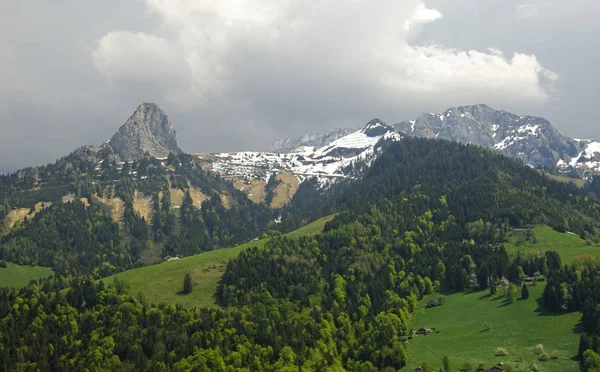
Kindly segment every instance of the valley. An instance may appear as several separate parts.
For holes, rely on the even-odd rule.
[[[246,0],[30,1],[0,1],[0,186],[0,372],[600,372],[600,137],[598,47],[600,2],[545,0],[490,1],[422,0]]]
[[[554,150],[515,156],[511,149],[548,145],[553,129],[539,118],[519,117],[481,105],[452,108],[442,115],[426,115],[409,125],[410,135],[375,118],[360,130],[342,130],[277,142],[273,152],[185,153],[179,148],[168,116],[154,104],[142,103],[116,134],[99,147],[83,147],[47,166],[29,168],[0,177],[0,219],[0,258],[8,262],[0,271],[0,350],[3,369],[53,369],[144,370],[307,370],[412,370],[421,364],[439,367],[445,355],[451,370],[503,363],[502,370],[528,370],[534,364],[538,371],[577,370],[579,362],[586,366],[600,365],[596,273],[600,272],[600,182],[587,171],[546,166],[557,159],[575,164],[571,154],[584,148],[560,136]],[[433,327],[440,333],[412,336],[410,328]],[[527,299],[520,300],[521,282],[532,283],[536,278]],[[543,344],[549,356],[533,354],[536,344]],[[445,296],[442,306],[428,306],[441,295]],[[35,352],[40,333],[45,353]],[[70,342],[50,331],[59,327]],[[480,126],[477,133],[466,130],[476,122]],[[505,348],[507,355],[495,356],[496,348]],[[49,356],[57,347],[62,359]],[[8,324],[18,324],[19,337]],[[455,136],[464,129],[468,137]]]

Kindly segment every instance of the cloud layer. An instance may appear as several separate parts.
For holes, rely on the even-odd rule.
[[[149,34],[135,30],[112,31],[101,37],[93,51],[94,66],[105,76],[115,82],[125,84],[141,80],[163,87],[161,98],[180,107],[187,107],[226,97],[241,102],[250,115],[280,110],[269,107],[269,103],[290,106],[289,97],[301,104],[316,104],[333,101],[353,106],[365,101],[364,92],[388,105],[407,98],[421,100],[452,94],[455,103],[502,101],[509,98],[540,105],[550,97],[557,75],[543,66],[534,55],[518,53],[508,56],[497,50],[458,50],[435,44],[415,44],[410,42],[425,24],[442,19],[442,14],[417,0],[398,1],[340,0],[309,2],[302,0],[145,0],[146,10],[156,15],[161,22],[155,33]],[[335,112],[323,113],[323,117],[336,116]],[[339,110],[339,105],[330,105],[332,111]],[[319,97],[318,102],[313,102],[312,97]]]

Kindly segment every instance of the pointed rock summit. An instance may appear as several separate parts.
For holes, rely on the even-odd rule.
[[[377,118],[375,118],[366,124],[362,131],[364,133],[369,137],[378,137],[383,135],[386,133],[393,131],[393,129]]]
[[[177,142],[177,135],[166,113],[154,103],[143,103],[137,108],[133,114],[119,130],[114,135],[109,142],[110,145],[123,161],[127,161],[136,160],[142,158],[146,152],[155,157],[162,157],[166,156],[171,152],[180,152]]]

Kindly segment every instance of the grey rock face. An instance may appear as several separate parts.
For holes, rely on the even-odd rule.
[[[377,118],[372,120],[366,124],[362,131],[369,137],[378,137],[382,136],[387,133],[393,129]]]
[[[325,133],[315,134],[310,134],[290,139],[284,139],[276,140],[272,145],[271,152],[276,152],[283,153],[293,151],[303,146],[313,146],[317,148],[324,146],[336,140],[356,131],[356,129],[344,128],[336,128]]]
[[[560,160],[567,161],[578,155],[582,148],[581,143],[563,135],[545,119],[531,116],[520,116],[504,111],[498,111],[486,105],[456,106],[440,114],[423,114],[413,122],[401,122],[394,125],[394,129],[410,136],[444,139],[494,148],[498,152],[511,157],[521,159],[524,163],[535,167],[540,166],[554,168]]]
[[[155,104],[151,103],[143,103],[137,108],[133,114],[111,139],[108,143],[120,157],[124,161],[136,160],[142,158],[146,152],[155,157],[162,157],[166,156],[171,152],[180,152],[177,142],[177,135],[166,113]]]

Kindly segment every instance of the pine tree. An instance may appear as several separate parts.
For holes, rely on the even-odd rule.
[[[192,292],[192,282],[191,275],[188,273],[184,276],[183,291],[184,294],[188,294]]]
[[[524,284],[523,284],[522,288],[521,299],[526,300],[524,299],[528,299],[529,295],[528,286]]]
[[[448,356],[444,356],[442,361],[443,369],[444,372],[450,372],[451,370],[450,364],[450,360],[449,360]]]
[[[585,333],[581,333],[580,340],[578,350],[578,355],[581,357],[584,352],[592,347],[591,344],[589,336]]]
[[[545,307],[550,311],[555,312],[559,311],[560,309],[561,303],[560,305],[560,300],[555,290],[553,285],[549,284],[547,284],[544,291],[543,295]]]

